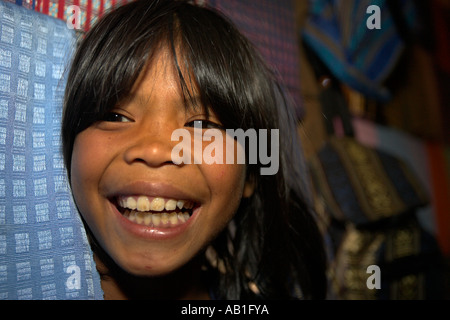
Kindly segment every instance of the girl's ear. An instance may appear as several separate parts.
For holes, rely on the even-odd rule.
[[[246,180],[243,191],[243,198],[248,198],[252,196],[254,192],[255,188],[256,182],[253,175],[250,175]]]

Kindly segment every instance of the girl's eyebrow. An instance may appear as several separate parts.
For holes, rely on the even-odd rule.
[[[194,95],[188,94],[190,95],[185,95],[175,102],[181,102],[181,104],[185,109],[187,111],[203,111],[207,112],[207,111],[203,104],[202,99],[200,95]],[[131,94],[126,101],[135,103],[141,106],[147,106],[151,99],[151,95],[147,94],[141,94],[135,93],[137,94]]]
[[[209,104],[205,105],[201,96],[197,94],[195,95],[188,95],[190,96],[184,98],[184,103],[185,111],[187,114],[191,113],[191,115],[195,115],[194,114],[198,115],[200,112],[204,117],[205,115],[208,120],[211,115],[211,107]]]
[[[134,94],[129,97],[129,100],[134,102],[138,104],[140,106],[145,106],[149,104],[151,97],[151,95],[145,94]]]
[[[186,109],[189,110],[197,110],[198,108],[202,109],[204,108],[201,97],[199,95],[195,95],[193,96],[189,95],[189,96],[184,98],[184,104]]]

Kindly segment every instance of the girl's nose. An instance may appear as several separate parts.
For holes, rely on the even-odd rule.
[[[142,128],[133,134],[123,155],[125,162],[131,165],[138,163],[144,164],[150,167],[158,167],[169,164],[174,164],[171,157],[172,150],[175,144],[171,140],[171,131],[166,129],[160,130],[146,130]]]

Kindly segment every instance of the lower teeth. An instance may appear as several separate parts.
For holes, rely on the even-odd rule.
[[[153,213],[147,212],[142,212],[134,210],[126,210],[123,214],[127,219],[135,223],[142,225],[157,227],[163,227],[167,228],[172,227],[183,224],[190,218],[190,214],[187,212]]]

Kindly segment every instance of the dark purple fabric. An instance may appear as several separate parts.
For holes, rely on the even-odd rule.
[[[259,50],[269,65],[279,73],[279,79],[286,88],[295,105],[297,115],[300,119],[303,114],[303,106],[301,98],[300,85],[300,75],[298,38],[295,17],[295,13],[293,1],[289,0],[209,0],[203,2],[208,4],[222,12],[230,18],[237,26],[253,43]]]

